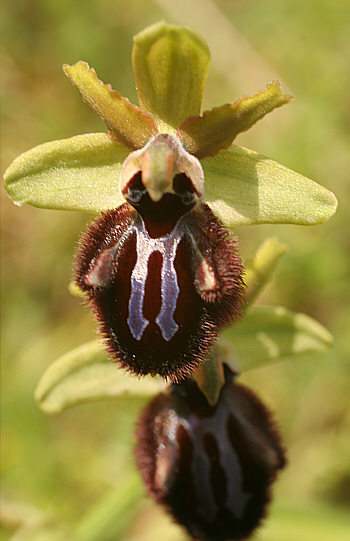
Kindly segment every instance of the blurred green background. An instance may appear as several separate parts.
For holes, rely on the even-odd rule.
[[[337,215],[321,227],[263,226],[237,229],[244,258],[249,258],[265,237],[275,235],[290,248],[258,302],[283,305],[316,318],[335,335],[335,347],[325,355],[312,355],[246,373],[241,377],[275,410],[289,453],[289,465],[278,481],[270,518],[256,536],[260,541],[346,541],[350,534],[350,213],[350,6],[348,0],[176,0],[4,0],[1,10],[2,63],[2,171],[21,152],[46,141],[94,131],[105,131],[104,125],[82,101],[61,70],[61,64],[85,60],[96,69],[99,77],[136,102],[131,62],[132,36],[148,25],[163,19],[170,23],[190,24],[204,36],[212,52],[212,64],[205,95],[204,110],[262,89],[271,79],[281,79],[283,90],[294,95],[292,104],[275,111],[237,139],[237,144],[254,149],[311,178],[335,192],[340,203]],[[90,315],[68,292],[73,254],[81,230],[92,217],[83,214],[14,207],[1,187],[2,223],[2,439],[2,526],[0,540],[31,540],[72,539],[110,541],[184,540],[187,536],[146,498],[137,499],[142,490],[136,476],[132,458],[133,424],[142,402],[122,400],[79,406],[54,417],[45,416],[34,404],[33,393],[40,376],[57,357],[94,336],[94,324]]]

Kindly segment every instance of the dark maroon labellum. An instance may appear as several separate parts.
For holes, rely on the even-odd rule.
[[[165,193],[157,203],[150,198],[141,181],[141,174],[136,174],[127,186],[125,196],[130,202],[97,218],[82,237],[76,259],[76,280],[81,289],[85,292],[107,342],[109,353],[127,369],[141,375],[158,373],[175,381],[187,376],[202,360],[221,328],[238,317],[241,311],[243,287],[241,262],[236,250],[236,241],[205,204],[194,204],[194,193],[186,174],[177,174],[173,181],[173,193]]]
[[[278,473],[285,465],[285,456],[277,429],[268,410],[251,390],[234,382],[232,373],[225,367],[225,383],[216,406],[211,408],[192,378],[171,386],[169,394],[160,394],[147,406],[138,422],[136,434],[137,438],[136,458],[138,466],[150,495],[159,503],[164,505],[178,523],[185,526],[192,537],[205,541],[223,541],[231,539],[243,539],[250,535],[265,515],[270,496],[270,488]]]

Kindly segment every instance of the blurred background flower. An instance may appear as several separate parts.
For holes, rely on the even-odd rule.
[[[307,2],[296,0],[236,0],[146,0],[58,0],[5,0],[2,7],[2,172],[19,153],[45,141],[68,137],[76,134],[104,130],[104,126],[71,87],[60,67],[82,59],[95,67],[101,78],[137,103],[131,64],[132,36],[146,26],[164,18],[167,22],[193,26],[207,41],[213,58],[204,98],[203,110],[264,88],[271,79],[281,80],[284,90],[295,97],[292,104],[265,118],[249,131],[239,136],[238,144],[260,152],[320,183],[335,193],[340,203],[336,216],[322,226],[299,228],[285,225],[236,228],[244,258],[248,259],[266,236],[275,235],[290,247],[258,303],[279,304],[314,317],[333,333],[336,345],[328,354],[307,356],[245,373],[240,380],[256,390],[266,404],[275,411],[289,454],[289,466],[279,478],[271,518],[258,534],[260,541],[346,540],[349,527],[350,485],[350,351],[349,336],[350,316],[349,251],[350,157],[350,41],[350,8],[346,0]],[[132,480],[135,469],[129,447],[133,444],[133,424],[143,400],[136,398],[80,406],[53,417],[45,417],[34,404],[33,393],[40,376],[56,357],[93,337],[94,324],[79,302],[68,293],[73,253],[80,230],[92,217],[86,214],[15,207],[2,190],[2,431],[2,490],[6,503],[0,541],[9,539],[19,524],[41,519],[28,504],[56,519],[72,525],[84,541],[92,539],[95,518],[115,509],[118,499],[129,503],[119,519],[115,519],[99,539],[112,540],[184,539],[184,533],[149,502],[121,496],[126,476]],[[134,514],[132,525],[126,520]]]

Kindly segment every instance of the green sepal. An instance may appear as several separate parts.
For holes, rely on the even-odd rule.
[[[203,363],[193,372],[192,376],[197,383],[198,387],[205,396],[209,405],[213,406],[217,403],[220,393],[225,381],[221,355],[220,352],[220,343],[217,341],[210,352],[206,357]]]
[[[248,309],[243,318],[233,326],[227,329],[221,334],[222,338],[230,342],[235,349],[242,371],[244,371],[280,361],[303,354],[318,353],[327,351],[333,342],[332,334],[319,323],[305,314],[292,312],[281,306],[270,307],[256,306]]]
[[[139,103],[140,107],[153,117],[160,131],[171,132],[175,133],[180,124],[189,116],[199,114],[201,106],[204,88],[210,65],[210,52],[206,43],[199,34],[187,26],[181,27],[170,25],[160,22],[145,29],[134,37],[134,45],[132,55],[132,61]]]
[[[43,375],[35,391],[35,400],[42,411],[51,414],[58,413],[69,407],[79,404],[98,400],[129,396],[152,396],[160,391],[159,379],[148,376],[142,379],[138,379],[122,370],[108,358],[103,349],[101,342],[94,340],[69,352],[54,362]]]
[[[125,146],[110,140],[107,134],[102,133],[75,136],[71,138],[42,144],[18,156],[7,169],[4,175],[5,187],[9,196],[17,205],[28,204],[40,208],[66,210],[78,210],[96,213],[105,210],[117,207],[125,201],[120,191],[119,180],[123,163],[129,152]]]
[[[201,161],[205,178],[205,200],[226,226],[248,225],[264,223],[285,223],[301,225],[308,225],[319,224],[327,220],[335,213],[337,206],[337,200],[333,193],[311,180],[256,152],[237,146],[233,146],[228,150],[223,150],[217,156],[206,158]]]
[[[222,335],[215,343],[209,354],[207,355],[204,362],[194,371],[192,375],[201,391],[205,396],[209,404],[213,406],[217,403],[221,389],[224,383],[223,363],[229,366],[232,371],[236,374],[241,373],[241,367],[237,357],[237,354],[232,343],[222,338]],[[258,249],[252,258],[245,266],[245,270],[244,281],[246,285],[244,298],[245,300],[245,307],[248,308],[252,301],[256,298],[270,278],[281,256],[285,254],[288,249],[286,245],[281,243],[275,238],[267,238]]]
[[[209,354],[206,357],[203,363],[193,372],[192,377],[196,382],[198,387],[205,396],[210,406],[215,406],[219,398],[222,387],[224,386],[225,380],[223,365],[224,362],[237,376],[241,371],[241,369],[237,359],[236,353],[231,343],[225,340],[220,337],[215,343]]]
[[[184,145],[187,151],[194,155],[199,159],[215,155],[221,150],[229,148],[237,135],[242,132],[247,130],[254,124],[272,110],[285,104],[291,101],[292,97],[281,92],[281,85],[277,80],[268,85],[263,91],[257,93],[250,97],[243,97],[237,100],[232,104],[226,104],[212,109],[203,113],[203,116],[193,116],[185,120],[180,126],[177,134]]]
[[[63,70],[72,83],[78,88],[82,95],[83,99],[97,114],[107,125],[111,138],[132,150],[136,150],[143,147],[151,137],[157,133],[157,128],[152,118],[138,107],[130,103],[129,99],[122,97],[119,92],[112,89],[110,85],[103,84],[97,77],[95,70],[89,67],[86,62],[80,61],[72,66],[64,65]]]

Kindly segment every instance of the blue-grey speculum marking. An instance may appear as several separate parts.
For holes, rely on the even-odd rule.
[[[181,423],[184,427],[193,444],[193,451],[191,463],[192,476],[194,481],[196,493],[200,502],[199,511],[209,523],[213,523],[216,519],[219,508],[216,502],[211,475],[212,471],[212,466],[210,458],[205,449],[204,440],[210,434],[216,442],[218,447],[219,463],[225,476],[225,484],[226,488],[225,503],[226,509],[230,509],[237,520],[241,520],[246,510],[247,503],[252,499],[252,493],[244,491],[244,479],[242,466],[236,451],[232,445],[227,432],[229,413],[225,402],[218,402],[214,426],[212,417],[200,419],[200,423],[194,415],[189,421],[181,418]],[[226,427],[226,433],[217,438],[217,426]]]
[[[143,316],[143,308],[148,266],[149,259],[152,253],[158,251],[162,255],[161,278],[161,308],[155,320],[161,331],[164,340],[170,341],[178,330],[178,326],[174,319],[174,314],[179,293],[179,289],[176,271],[174,266],[174,262],[178,245],[185,233],[186,229],[183,223],[183,217],[180,218],[172,232],[163,237],[153,238],[149,236],[142,218],[138,217],[133,225],[133,229],[136,233],[136,239],[137,260],[131,275],[131,293],[129,301],[129,311],[127,321],[131,332],[136,340],[141,340],[144,331],[150,322]]]

